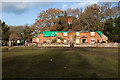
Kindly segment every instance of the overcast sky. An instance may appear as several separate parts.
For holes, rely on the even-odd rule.
[[[83,1],[85,0],[77,1],[79,0],[74,0],[74,2],[71,0],[71,3],[70,0],[66,2],[67,1],[63,0],[60,2],[56,2],[56,0],[52,0],[55,2],[45,1],[43,3],[43,0],[19,0],[19,2],[17,2],[14,0],[6,0],[4,1],[2,0],[2,5],[1,7],[3,8],[0,8],[0,16],[2,13],[2,21],[5,21],[6,23],[6,24],[14,26],[15,25],[24,25],[26,24],[31,25],[35,22],[35,18],[36,20],[39,14],[42,10],[46,10],[50,8],[58,8],[64,10],[66,10],[68,8],[84,8],[89,5],[96,3],[98,3],[98,0],[91,0]]]

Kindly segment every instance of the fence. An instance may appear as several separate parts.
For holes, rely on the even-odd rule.
[[[74,44],[74,47],[120,47],[120,43],[97,43],[93,44],[89,43],[84,43],[80,44]],[[49,43],[36,44],[38,43],[29,43],[28,47],[29,46],[33,46],[44,47],[70,47],[70,44],[63,44],[51,43],[47,44]]]
[[[120,43],[96,43],[94,44],[75,44],[74,47],[120,47]]]
[[[54,43],[50,44],[38,44],[38,47],[70,47],[70,44],[57,44]]]

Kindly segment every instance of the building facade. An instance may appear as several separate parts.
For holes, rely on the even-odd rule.
[[[32,38],[32,42],[41,43],[73,43],[77,44],[84,43],[100,43],[104,41],[106,43],[107,43],[108,37],[104,35],[104,34],[99,31],[95,32],[83,32],[69,31],[43,31],[42,33],[38,34]]]

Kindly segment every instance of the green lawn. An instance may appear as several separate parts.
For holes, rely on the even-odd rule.
[[[94,77],[103,78],[117,78],[118,72],[118,49],[116,48],[32,48],[29,47],[25,48],[16,48],[9,50],[3,49],[3,54],[2,58],[3,64],[3,78],[96,78]],[[49,60],[53,59],[52,60],[52,61]]]

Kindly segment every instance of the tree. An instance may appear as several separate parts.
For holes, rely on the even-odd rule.
[[[120,27],[120,16],[118,17],[117,17],[114,19],[111,18],[109,19],[105,22],[105,26],[103,32],[106,36],[108,36],[109,41],[116,42],[120,42],[120,35],[119,37],[120,33],[119,31],[120,29],[119,25]]]
[[[74,9],[68,8],[66,11],[68,16],[72,16],[77,17],[80,15],[80,10],[78,9]]]
[[[7,24],[4,23],[6,22],[2,22],[2,40],[8,41],[9,39],[10,31],[9,33],[9,28]]]
[[[10,36],[9,40],[12,41],[18,41],[16,40],[20,39],[16,33],[11,33]]]
[[[44,11],[42,11],[38,17],[39,18],[35,20],[37,21],[31,26],[32,28],[32,29],[36,30],[36,32],[42,31],[41,30],[42,28],[47,27],[53,27],[55,24],[56,26],[56,24],[59,20],[58,21],[58,16],[60,16],[64,14],[64,12],[63,11],[59,9],[49,8],[48,10]]]
[[[32,36],[32,32],[33,32],[29,26],[27,25],[23,25],[25,26],[10,26],[10,33],[11,31],[10,38],[8,39],[16,41],[17,39],[21,39],[25,40],[29,37]],[[16,38],[14,38],[15,35]]]
[[[32,32],[29,26],[27,25],[24,26],[23,35],[22,33],[23,37],[24,40],[31,36]]]
[[[2,40],[2,21],[0,19],[0,40]]]
[[[95,4],[88,6],[84,9],[84,12],[81,8],[78,12],[79,12],[78,16],[79,14],[78,19],[77,17],[74,21],[73,19],[73,30],[84,30],[95,31],[100,30],[98,31],[103,31],[104,29],[104,21],[105,19],[113,17],[118,16],[118,10],[117,12],[118,8],[117,6],[112,6],[112,4],[110,3],[106,3],[104,4],[100,4],[102,5]],[[73,11],[68,10],[71,12]]]
[[[118,9],[119,7],[114,5],[117,3],[105,2],[104,3],[100,3],[100,9],[101,19],[107,19],[115,17],[119,15],[120,10]]]

